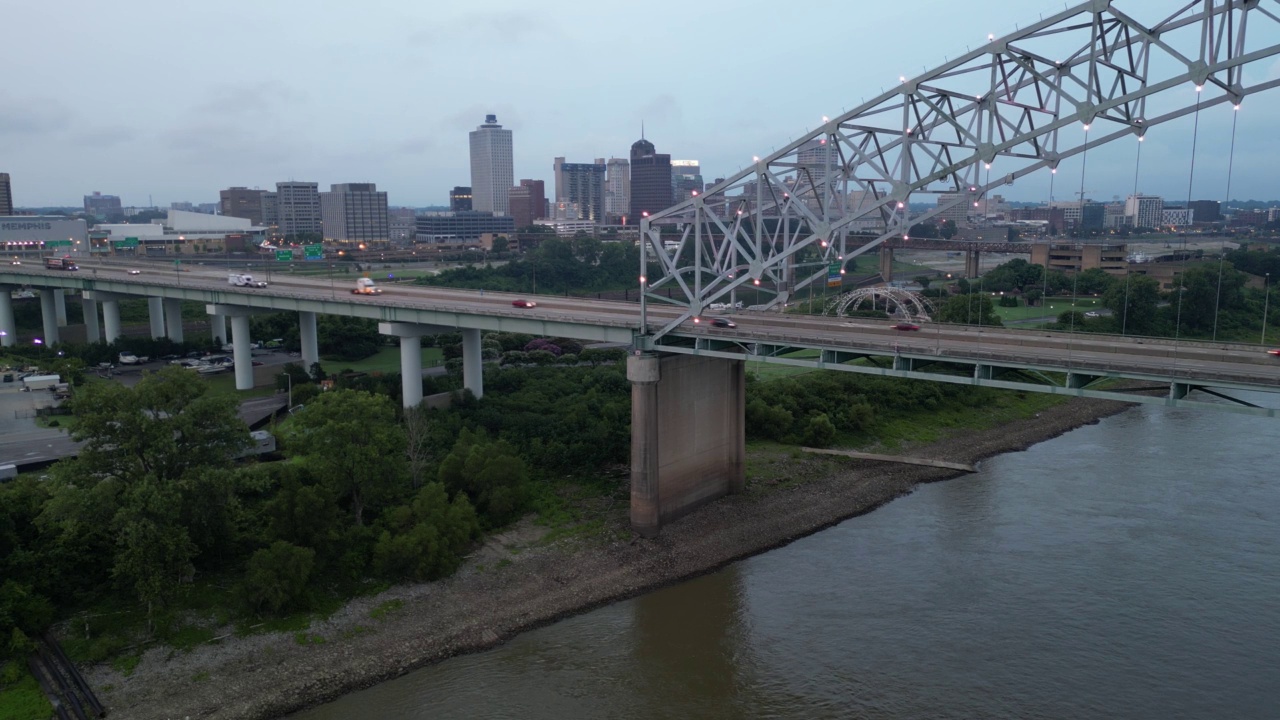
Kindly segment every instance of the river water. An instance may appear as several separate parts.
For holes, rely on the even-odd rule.
[[[295,716],[296,720],[363,718],[868,718],[1143,718],[1280,719],[1280,485],[1276,478],[1280,421],[1212,412],[1138,408],[1018,453],[991,459],[973,476],[927,486],[872,513],[704,577],[527,633],[492,651],[450,660]]]

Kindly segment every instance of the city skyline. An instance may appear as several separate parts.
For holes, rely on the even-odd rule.
[[[899,14],[895,8],[858,7],[827,0],[801,14],[778,13],[770,4],[705,1],[693,9],[664,0],[644,9],[601,7],[571,33],[549,20],[570,3],[552,2],[538,15],[513,2],[493,2],[485,12],[411,7],[376,1],[359,14],[339,7],[299,14],[295,2],[273,4],[255,30],[235,23],[236,13],[181,6],[107,8],[81,0],[51,6],[21,5],[7,16],[17,26],[59,27],[66,51],[42,54],[38,34],[16,34],[0,53],[14,65],[22,57],[40,57],[35,71],[15,75],[0,93],[0,146],[18,207],[69,206],[94,189],[121,196],[124,206],[216,201],[220,188],[269,188],[284,177],[328,183],[366,177],[388,191],[390,205],[446,205],[449,188],[470,182],[465,134],[490,112],[515,133],[514,176],[552,180],[546,169],[553,158],[624,157],[644,121],[648,138],[672,156],[699,158],[704,178],[727,177],[815,127],[822,115],[835,115],[892,88],[900,75],[913,76],[1020,24],[1061,8],[1061,3],[982,0],[955,14],[943,0],[915,0],[910,44],[891,33],[868,36],[859,52],[876,60],[854,75],[786,73],[769,53],[736,56],[733,75],[753,78],[750,88],[716,80],[716,55],[734,55],[717,37],[786,37],[808,32],[814,15],[892,25]],[[1195,189],[1187,193],[1191,120],[1151,131],[1144,150],[1140,194],[1225,198],[1230,109],[1218,106],[1201,117]],[[1280,150],[1267,121],[1280,102],[1276,93],[1245,99],[1231,193],[1241,199],[1273,196],[1268,159]],[[149,63],[141,40],[149,29],[197,27],[212,35],[230,31],[271,40],[272,54],[225,57],[180,55],[162,64]],[[672,35],[705,39],[697,56],[651,57],[643,38],[615,31],[677,9],[681,18]],[[1087,186],[1098,199],[1133,193],[1133,149],[1122,142],[1091,158]],[[623,61],[584,66],[570,79],[547,84],[544,65],[528,59],[549,38],[582,52],[608,50]],[[68,92],[90,64],[99,75],[128,79],[137,92],[103,94],[91,104]],[[1047,176],[1026,178],[1003,193],[1016,201],[1048,197]],[[460,72],[449,56],[482,37],[502,38]],[[1078,190],[1078,167],[1064,161],[1056,198]],[[1139,15],[1160,14],[1158,0],[1116,0],[1118,6]],[[101,36],[118,39],[110,55],[91,52]],[[424,99],[402,93],[406,72],[411,74]],[[275,16],[290,17],[289,32],[268,31]],[[367,32],[387,41],[370,46],[353,41]],[[787,102],[773,102],[759,88],[785,93]],[[1280,76],[1280,63],[1249,71]],[[344,112],[332,112],[334,96],[346,99]],[[62,21],[72,15],[84,20],[71,26]],[[297,57],[286,65],[270,58]],[[237,84],[218,78],[251,78]]]

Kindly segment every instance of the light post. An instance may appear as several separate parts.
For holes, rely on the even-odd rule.
[[[1264,301],[1264,311],[1262,319],[1262,328],[1260,344],[1265,345],[1265,339],[1267,327],[1267,314],[1269,307],[1269,273],[1266,273],[1264,279],[1265,298]]]

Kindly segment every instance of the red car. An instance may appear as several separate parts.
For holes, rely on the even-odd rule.
[[[1267,351],[1268,354],[1274,356],[1280,356],[1280,349],[1271,349]]]
[[[893,326],[893,329],[904,331],[919,331],[920,327],[919,325],[907,322],[899,322]]]
[[[521,299],[517,299],[512,302],[513,307],[526,308],[532,308],[536,307],[536,302],[528,300]]]

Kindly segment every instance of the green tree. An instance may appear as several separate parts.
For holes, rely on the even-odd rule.
[[[451,491],[465,493],[480,515],[488,520],[491,526],[499,527],[516,519],[527,503],[527,486],[528,472],[525,462],[511,445],[503,441],[490,441],[483,430],[473,431],[463,428],[452,450],[441,463],[438,474],[440,482]]]
[[[287,448],[302,461],[308,470],[348,502],[356,526],[363,526],[366,505],[384,502],[406,487],[404,454],[406,442],[404,430],[396,420],[396,408],[388,397],[352,390],[336,390],[321,394],[296,415],[286,434]]]
[[[453,572],[461,563],[467,547],[479,535],[480,527],[475,511],[463,493],[457,493],[451,503],[443,485],[434,481],[423,487],[410,505],[398,507],[388,513],[386,521],[387,529],[382,533],[374,550],[374,568],[379,575],[393,579],[429,580],[441,577]]]
[[[273,613],[297,605],[304,596],[314,563],[315,553],[312,549],[299,547],[279,539],[269,547],[256,551],[248,561],[241,591],[244,602],[256,610],[264,610]]]
[[[939,308],[938,317],[938,322],[992,326],[1002,326],[1002,320],[995,312],[990,296],[985,294],[972,293],[948,298]]]
[[[1157,311],[1160,295],[1159,281],[1144,275],[1130,275],[1123,281],[1115,283],[1103,294],[1102,305],[1111,310],[1113,320],[1124,333],[1152,334],[1157,325]]]

